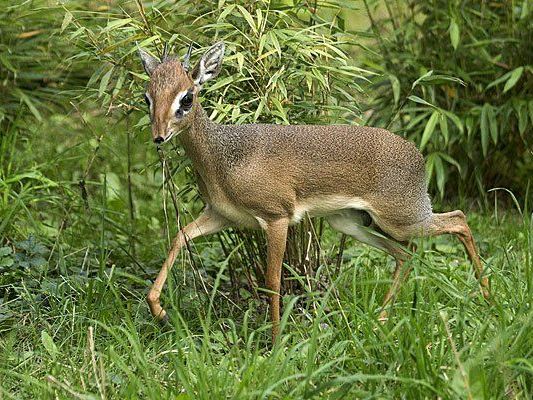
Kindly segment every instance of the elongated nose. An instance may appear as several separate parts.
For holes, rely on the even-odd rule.
[[[160,144],[164,142],[164,138],[161,136],[159,136],[155,138],[154,141],[155,144]]]

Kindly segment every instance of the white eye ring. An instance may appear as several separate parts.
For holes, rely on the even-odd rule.
[[[186,91],[182,91],[177,94],[171,106],[171,110],[174,116],[177,112],[179,110],[181,105],[180,103],[182,99],[188,92],[188,90],[184,90]],[[183,115],[187,114],[188,110],[182,110],[183,114]]]

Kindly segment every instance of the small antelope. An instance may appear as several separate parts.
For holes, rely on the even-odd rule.
[[[265,230],[267,239],[267,264],[266,283],[270,293],[270,310],[273,342],[279,333],[281,272],[288,227],[299,222],[306,214],[325,217],[332,228],[386,252],[396,259],[392,285],[385,296],[379,320],[387,319],[386,306],[393,301],[399,288],[410,272],[401,265],[410,256],[404,248],[414,237],[455,234],[465,247],[486,299],[489,295],[489,282],[483,271],[472,234],[464,214],[460,210],[444,213],[433,213],[425,179],[424,158],[413,144],[384,129],[345,125],[321,126],[257,124],[240,125],[221,125],[211,122],[197,99],[203,84],[217,76],[224,56],[224,43],[218,42],[205,52],[194,69],[189,70],[190,49],[184,61],[169,57],[159,60],[139,48],[143,66],[150,79],[145,98],[150,110],[153,141],[158,145],[168,141],[179,132],[182,145],[196,172],[199,188],[206,205],[202,214],[178,233],[166,260],[147,297],[152,316],[165,321],[166,313],[160,304],[160,295],[168,274],[180,250],[188,240],[214,233],[231,226]]]

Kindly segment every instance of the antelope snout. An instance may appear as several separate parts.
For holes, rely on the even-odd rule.
[[[169,131],[168,122],[163,118],[154,118],[151,128],[153,140],[153,142],[157,145],[163,144],[169,137],[170,132]]]

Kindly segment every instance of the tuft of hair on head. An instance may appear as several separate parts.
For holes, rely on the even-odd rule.
[[[162,55],[161,57],[161,61],[162,63],[166,61],[170,58],[169,55],[169,44],[167,43],[165,43],[163,49]]]
[[[191,42],[189,46],[188,50],[182,62],[182,66],[186,72],[188,72],[190,68],[190,57],[192,53],[193,43]]]

